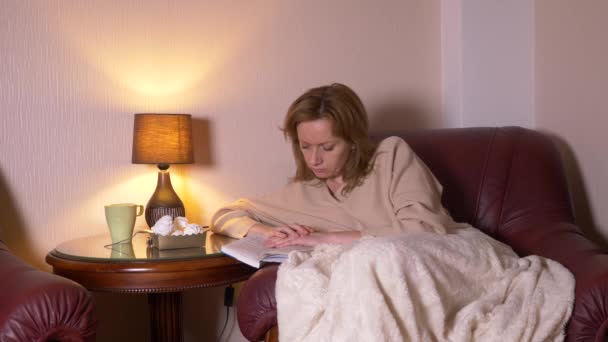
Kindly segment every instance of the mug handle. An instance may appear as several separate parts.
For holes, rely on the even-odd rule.
[[[139,216],[143,214],[144,208],[143,210],[143,205],[137,205],[137,209],[136,216]]]

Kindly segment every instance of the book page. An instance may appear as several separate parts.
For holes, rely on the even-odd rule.
[[[228,244],[221,247],[222,252],[236,259],[253,267],[259,268],[262,262],[281,262],[285,260],[290,252],[295,250],[302,251],[312,250],[312,247],[306,246],[291,246],[280,248],[271,248],[265,247],[263,243],[264,239],[260,236],[255,236],[247,236],[237,241]]]
[[[250,237],[246,237],[236,241],[222,246],[220,251],[236,259],[253,267],[260,268],[260,262],[264,255],[264,250],[263,241],[264,240]]]

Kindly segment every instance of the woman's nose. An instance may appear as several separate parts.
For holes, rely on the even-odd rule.
[[[320,151],[314,148],[310,155],[310,164],[313,165],[320,165],[322,162],[322,157]]]

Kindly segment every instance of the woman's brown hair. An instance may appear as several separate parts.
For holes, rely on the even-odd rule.
[[[342,170],[343,179],[346,184],[341,192],[345,195],[360,184],[372,169],[372,160],[375,150],[375,144],[369,139],[368,130],[368,118],[364,105],[356,93],[344,84],[334,83],[335,84],[310,89],[293,102],[287,112],[282,129],[285,135],[291,142],[297,168],[293,181],[301,181],[312,180],[316,178],[314,174],[307,165],[301,151],[297,133],[297,126],[302,122],[326,118],[331,121],[334,135],[343,139],[351,146],[350,154]]]

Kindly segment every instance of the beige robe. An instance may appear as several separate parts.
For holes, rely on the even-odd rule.
[[[213,216],[211,228],[214,232],[236,238],[242,238],[252,226],[258,222],[274,226],[296,223],[309,226],[320,232],[359,231],[365,235],[381,236],[395,233],[429,231],[443,234],[464,225],[454,222],[441,203],[442,187],[426,166],[403,140],[397,137],[388,137],[379,144],[375,156],[373,169],[360,186],[356,187],[345,196],[340,193],[332,195],[326,185],[318,180],[292,182],[279,191],[256,200],[241,199],[218,210]]]

